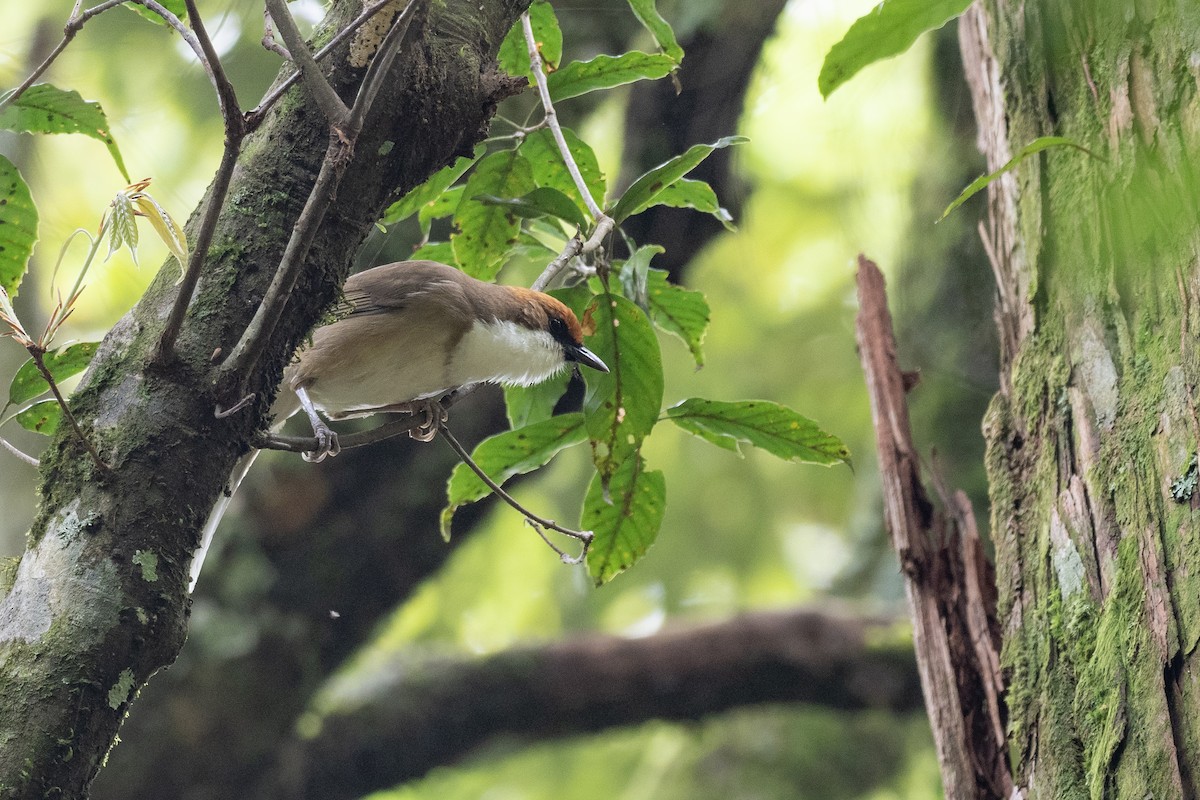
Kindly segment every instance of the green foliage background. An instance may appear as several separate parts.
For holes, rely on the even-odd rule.
[[[961,188],[963,138],[937,109],[933,42],[927,38],[902,57],[870,68],[824,101],[816,85],[823,55],[871,2],[797,1],[790,5],[763,57],[737,132],[751,138],[734,156],[749,193],[736,232],[723,235],[688,269],[686,285],[705,292],[714,309],[702,371],[679,340],[661,336],[668,405],[692,396],[767,399],[793,407],[845,441],[855,456],[855,469],[795,466],[754,451],[741,458],[676,431],[663,429],[646,445],[646,459],[666,475],[669,502],[660,538],[639,566],[596,591],[581,570],[562,567],[511,511],[497,507],[486,526],[380,630],[375,652],[362,652],[318,703],[313,715],[351,695],[384,651],[415,648],[484,653],[585,629],[645,636],[674,621],[722,618],[742,610],[833,602],[904,615],[901,584],[883,534],[868,407],[854,348],[853,262],[864,251],[889,271],[897,320],[914,344],[905,365],[927,370],[915,399],[917,424],[952,471],[981,451],[977,414],[989,393],[993,362],[963,369],[990,317],[970,321],[976,332],[935,342],[928,328],[945,299],[946,272],[982,269],[978,263],[946,263],[962,232],[953,219],[933,229],[935,216]],[[442,770],[388,797],[494,797],[932,797],[938,794],[937,772],[924,720],[777,709],[743,711],[695,726],[655,724],[580,741],[516,751],[499,744],[462,769]],[[151,175],[156,198],[178,217],[185,217],[201,195],[220,157],[221,127],[209,85],[183,48],[162,48],[163,31],[120,10],[92,22],[50,74],[56,83],[102,101],[133,179]],[[35,144],[0,133],[0,151],[19,161],[41,211],[40,240],[21,301],[24,314],[45,314],[50,268],[59,245],[76,226],[94,229],[111,195],[125,183],[99,142],[75,137],[46,137]],[[138,270],[123,250],[94,272],[65,340],[98,338],[129,307],[154,274],[148,265]],[[278,60],[258,47],[260,14],[228,4],[208,21],[216,40],[229,42],[227,69],[247,98],[262,92]],[[587,485],[588,453],[577,447],[515,494],[552,519],[576,513]],[[13,85],[25,71],[26,52],[43,13],[53,29],[71,3],[7,7],[0,42],[0,85]],[[0,554],[18,554],[31,513],[35,473],[15,460],[0,461]],[[623,91],[618,89],[591,109],[577,129],[594,147],[611,184],[619,173]],[[702,12],[683,3],[659,3],[678,31]],[[25,358],[18,347],[0,346],[0,374],[10,375]],[[168,254],[160,242],[145,236],[140,261],[154,266]],[[980,473],[951,472],[948,480],[980,494]],[[558,9],[564,25],[589,9]],[[501,279],[529,282],[519,266]],[[878,766],[846,754],[877,753]],[[9,430],[27,450],[39,442]]]

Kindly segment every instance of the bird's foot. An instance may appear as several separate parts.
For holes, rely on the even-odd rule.
[[[313,463],[320,463],[327,457],[337,456],[341,452],[341,448],[337,433],[323,423],[314,426],[314,435],[317,441],[317,447],[314,451],[302,453],[302,458],[306,461]]]
[[[441,425],[448,419],[448,414],[445,408],[435,399],[420,400],[410,403],[412,415],[423,414],[425,419],[419,426],[409,431],[410,437],[420,442],[428,442],[435,438]]]

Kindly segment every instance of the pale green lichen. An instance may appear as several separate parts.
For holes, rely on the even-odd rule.
[[[134,687],[134,677],[133,672],[127,668],[121,672],[117,681],[110,689],[108,693],[108,702],[111,709],[115,710],[128,700]]]
[[[144,550],[137,550],[132,559],[133,563],[141,567],[141,574],[144,581],[151,582],[156,582],[158,578],[157,572],[158,558],[157,554],[153,552]]]

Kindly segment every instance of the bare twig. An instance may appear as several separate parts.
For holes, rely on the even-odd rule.
[[[340,435],[339,440],[342,450],[364,446],[408,433],[424,424],[421,416],[409,415],[369,430]],[[319,446],[316,438],[312,436],[297,437],[274,434],[266,434],[253,441],[252,446],[258,448],[300,453],[312,452]],[[440,400],[441,407],[446,410],[472,393],[474,387],[465,387],[449,394]]]
[[[261,41],[262,46],[267,50],[277,54],[287,61],[293,61],[291,55],[286,48],[279,44],[274,37],[273,21],[270,14],[270,10],[264,7],[264,34]]]
[[[244,121],[234,88],[224,71],[222,62],[207,32],[194,0],[184,0],[194,35],[201,52],[201,59],[214,85],[225,127],[226,141],[236,140],[240,142],[244,127]]]
[[[346,39],[353,34],[366,22],[385,8],[392,4],[395,0],[376,0],[378,1],[366,9],[333,37],[328,43],[313,55],[314,60],[319,62]],[[262,121],[270,107],[290,88],[302,77],[298,71],[290,75],[273,88],[263,97],[258,106],[245,115],[247,130],[254,130]]]
[[[55,379],[45,364],[44,358],[45,350],[40,347],[27,347],[36,367],[48,385],[54,397],[75,434],[84,446],[97,466],[106,474],[113,471],[103,460],[88,437],[83,432],[60,390]]]
[[[605,214],[586,183],[565,139],[551,98],[542,59],[527,11],[520,18],[534,78],[544,110],[544,124],[549,127],[565,165],[577,189],[596,223],[596,228],[587,240],[583,240],[581,231],[569,240],[563,251],[547,267],[532,285],[534,290],[543,290],[563,271],[575,256],[597,251],[615,225],[615,221]]]
[[[330,124],[339,128],[345,125],[350,115],[350,111],[325,77],[299,31],[287,7],[285,0],[266,0],[266,5],[293,60],[303,77],[305,84]]]
[[[573,530],[559,525],[553,521],[539,516],[526,509],[480,468],[465,449],[452,434],[444,421],[439,423],[439,432],[443,438],[469,468],[501,499],[524,516],[527,522],[553,551],[558,554],[564,564],[577,564],[584,561],[594,538],[593,532]],[[582,546],[579,556],[572,556],[555,545],[546,535],[544,529],[554,530],[580,542]]]
[[[35,468],[40,466],[39,460],[25,453],[3,438],[0,438],[0,444],[14,456]]]
[[[528,12],[521,15],[521,22],[535,81],[543,107],[547,124],[551,130],[567,168],[594,219],[598,222],[606,216],[592,196],[570,151],[557,118],[557,114],[551,99],[542,61]]]
[[[331,141],[316,181],[289,240],[279,266],[265,295],[249,325],[220,368],[218,383],[226,391],[232,386],[242,387],[255,367],[286,306],[317,232],[331,203],[352,153],[359,126],[377,95],[383,75],[387,73],[404,39],[411,13],[419,0],[410,0],[400,19],[395,23],[365,74],[351,112],[339,124],[331,122]],[[273,17],[284,33],[285,27],[273,9]],[[295,54],[296,48],[285,34],[287,45]],[[269,0],[274,5],[283,0]]]

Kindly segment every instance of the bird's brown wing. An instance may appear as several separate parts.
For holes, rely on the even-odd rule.
[[[415,298],[422,297],[427,303],[430,297],[449,305],[464,303],[461,286],[466,276],[455,268],[435,262],[415,261],[384,265],[352,275],[344,285],[342,295],[334,309],[334,319],[339,320],[351,316],[363,316],[397,311],[406,308]],[[438,291],[430,292],[435,286]]]

